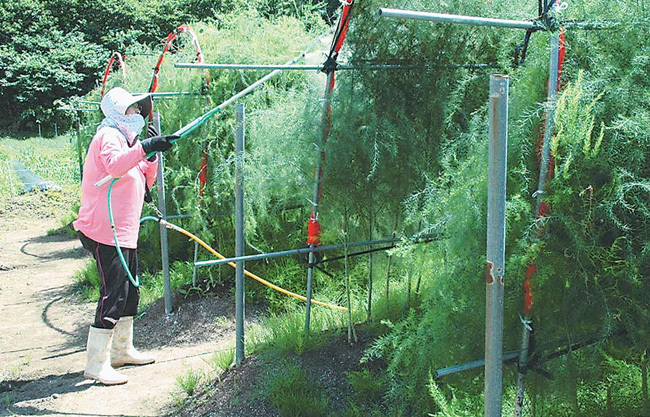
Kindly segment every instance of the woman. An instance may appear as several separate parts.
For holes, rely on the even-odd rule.
[[[139,290],[130,280],[118,256],[108,212],[108,184],[96,188],[94,184],[108,175],[120,179],[114,183],[111,194],[112,210],[117,240],[132,277],[137,275],[138,260],[136,252],[140,218],[145,191],[155,182],[158,162],[155,153],[147,159],[148,154],[165,151],[171,148],[172,142],[179,136],[156,136],[139,141],[138,137],[145,126],[145,118],[153,108],[150,94],[134,96],[122,88],[114,88],[105,95],[101,102],[101,109],[105,117],[99,127],[89,147],[83,170],[81,205],[78,218],[73,224],[84,247],[93,253],[101,279],[100,294],[94,321],[89,330],[87,346],[87,363],[83,377],[109,385],[126,383],[128,378],[116,371],[113,367],[128,364],[142,365],[154,362],[155,358],[151,355],[138,352],[133,346],[133,317],[137,312],[139,300]]]

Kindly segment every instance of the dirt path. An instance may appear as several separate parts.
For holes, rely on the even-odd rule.
[[[85,365],[85,345],[89,325],[94,313],[94,303],[81,301],[72,291],[74,273],[91,259],[81,248],[77,240],[56,236],[47,236],[47,230],[59,227],[56,216],[40,218],[23,217],[0,211],[0,378],[0,416],[23,415],[60,416],[160,416],[173,402],[170,393],[179,391],[176,376],[188,373],[188,369],[210,371],[207,361],[214,352],[232,348],[234,337],[230,318],[232,313],[229,300],[211,299],[191,308],[186,306],[169,317],[155,307],[142,319],[136,321],[136,343],[155,353],[158,361],[150,366],[119,368],[131,380],[124,386],[106,387],[83,379],[82,372]],[[188,323],[200,324],[199,332],[193,332]]]

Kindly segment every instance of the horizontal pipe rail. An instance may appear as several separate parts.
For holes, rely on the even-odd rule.
[[[553,350],[547,354],[541,355],[540,362],[548,361],[567,354],[569,352],[574,351],[598,343],[600,337],[591,334],[581,336],[578,341],[569,344],[564,346],[551,343],[545,344],[541,349],[549,349]],[[485,361],[482,359],[474,361],[439,369],[434,372],[434,378],[438,378],[450,375],[456,373],[484,366]],[[503,354],[503,364],[511,364],[516,362],[522,350],[516,351],[510,351]],[[623,333],[617,332],[618,336]]]
[[[155,98],[173,97],[178,96],[196,96],[205,95],[204,93],[198,92],[156,92],[152,93],[131,93],[134,95],[142,95],[147,94]]]
[[[468,362],[463,364],[451,366],[446,368],[439,369],[434,372],[434,378],[438,378],[464,371],[481,367],[485,365],[485,359],[481,359],[476,361]],[[515,361],[519,356],[520,351],[511,351],[503,354],[503,363],[511,363]]]
[[[99,108],[93,109],[87,109],[68,107],[61,107],[55,110],[66,111],[80,111],[85,112],[83,111],[89,112],[93,112],[100,111],[100,109]]]
[[[206,266],[217,265],[231,262],[257,260],[292,255],[303,254],[313,252],[318,252],[330,250],[341,249],[345,247],[345,244],[337,244],[331,245],[310,247],[274,252],[250,255],[239,257],[228,258],[216,260],[211,260],[196,262],[195,266],[199,267]],[[402,238],[388,238],[378,240],[348,243],[347,247],[392,243],[402,240]],[[436,238],[438,235],[422,235],[414,238],[413,240]]]
[[[522,29],[544,29],[544,27],[538,23],[533,21],[498,19],[469,16],[446,14],[414,11],[385,8],[381,8],[378,14],[382,17],[389,17],[431,21],[441,23],[448,23],[465,24],[479,26],[483,26],[500,27]]]
[[[174,65],[179,68],[212,69],[232,69],[255,70],[312,70],[319,71],[324,69],[324,65],[290,65],[258,64],[220,64],[198,63],[178,63]],[[354,65],[348,65],[342,64],[336,66],[336,70],[373,70],[396,69],[417,69],[433,67],[456,68],[493,68],[498,65],[490,63],[488,64],[452,64],[436,65],[426,64],[422,65],[384,64]]]

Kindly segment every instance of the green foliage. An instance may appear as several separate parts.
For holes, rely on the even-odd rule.
[[[228,349],[221,351],[215,352],[210,358],[208,362],[212,367],[212,368],[218,372],[222,372],[227,370],[234,364],[235,358],[235,349]]]
[[[94,301],[97,299],[101,282],[95,261],[93,260],[86,263],[84,267],[73,274],[73,279],[78,290],[82,295],[84,299]]]
[[[270,401],[278,408],[281,416],[294,416],[311,417],[324,416],[328,415],[328,402],[326,397],[316,383],[316,380],[308,375],[299,367],[287,361],[280,364],[280,369],[269,377],[266,390]]]
[[[169,394],[178,408],[182,409],[188,406],[193,400],[193,395],[205,378],[203,371],[199,370],[188,369],[182,374],[176,376],[176,381],[177,387],[181,392],[173,392]]]
[[[163,276],[163,271],[159,270],[154,273],[145,271],[140,273],[141,287],[139,310],[144,311],[150,305],[160,299],[164,296],[165,286]],[[192,266],[185,262],[176,261],[170,267],[170,286],[172,291],[177,291],[182,294],[188,291],[186,288],[190,287],[192,280]]]
[[[36,120],[40,120],[48,135],[52,135],[54,122],[61,128],[70,126],[72,119],[65,113],[58,111],[57,100],[84,95],[92,89],[101,78],[110,54],[115,51],[123,53],[134,45],[155,45],[169,33],[182,24],[192,23],[198,20],[226,22],[229,13],[253,10],[279,20],[284,16],[300,16],[311,27],[318,27],[322,24],[315,16],[324,9],[318,1],[300,2],[277,0],[247,0],[206,2],[202,0],[171,1],[167,0],[111,0],[99,2],[86,0],[50,0],[44,1],[20,0],[16,2],[3,2],[0,6],[0,16],[5,24],[0,39],[0,94],[4,99],[1,105],[0,128],[5,129],[31,129],[36,126]]]
[[[347,396],[347,402],[344,416],[349,417],[374,416],[380,416],[385,415],[385,406],[383,406],[384,384],[383,378],[375,372],[365,369],[358,371],[353,371],[345,372],[352,392]]]
[[[6,137],[0,138],[0,197],[4,198],[17,195],[23,187],[14,170],[13,161],[18,161],[35,174],[48,181],[54,182],[67,190],[78,187],[79,173],[72,149],[68,136],[61,136],[57,138],[45,138],[33,137],[22,139],[14,139]]]
[[[472,398],[465,398],[459,399],[454,395],[453,391],[449,394],[445,393],[443,389],[433,378],[430,378],[429,385],[429,392],[436,406],[439,411],[429,415],[436,417],[468,417],[480,415],[482,407],[481,403]]]
[[[557,135],[553,142],[556,175],[547,188],[551,215],[540,229],[533,216],[534,201],[528,198],[536,189],[538,166],[534,148],[544,107],[548,35],[533,36],[526,66],[510,70],[511,88],[506,252],[508,256],[505,314],[505,348],[519,346],[521,289],[525,268],[533,262],[540,266],[534,281],[536,340],[546,348],[593,333],[624,350],[624,357],[636,357],[647,345],[647,295],[645,271],[648,202],[647,129],[648,95],[635,85],[646,75],[646,45],[640,38],[646,30],[627,27],[616,33],[574,31],[566,35],[569,48],[563,78],[566,85],[559,100],[556,119]],[[436,412],[440,415],[474,415],[481,401],[482,380],[479,373],[467,372],[461,377],[448,377],[443,391],[436,385],[425,395],[432,370],[483,357],[483,291],[482,276],[485,235],[486,141],[486,76],[465,71],[446,72],[431,70],[432,89],[425,85],[412,97],[413,86],[420,87],[414,73],[361,75],[355,90],[373,98],[363,113],[382,114],[380,136],[386,144],[387,132],[396,131],[395,137],[409,137],[408,145],[420,150],[417,141],[432,136],[439,139],[408,158],[410,167],[423,181],[404,199],[405,225],[443,233],[445,239],[432,247],[422,280],[428,285],[425,299],[402,319],[393,316],[389,331],[367,353],[367,358],[381,357],[388,361],[388,397],[396,416]],[[352,59],[393,59],[380,54],[404,57],[404,51],[420,60],[449,63],[452,57],[459,63],[494,60],[506,64],[507,34],[498,39],[490,30],[395,20],[387,24],[362,16],[351,36],[357,47]],[[581,376],[599,381],[603,376],[590,374],[586,364],[595,357],[586,353],[583,360],[560,370],[568,384],[549,386],[543,401],[555,399],[571,409],[571,390],[582,393],[585,387],[571,388]],[[413,9],[486,16],[511,17],[526,10],[509,4],[510,11],[463,1],[441,6],[416,2]],[[391,180],[399,182],[400,163],[390,164]],[[623,54],[613,50],[619,39],[627,39]],[[376,173],[381,164],[366,163],[364,172]],[[357,178],[352,183],[358,186],[363,178],[348,171],[342,177]],[[580,12],[599,10],[596,4],[588,4]],[[386,216],[381,214],[374,219],[386,225]],[[433,153],[424,161],[422,155],[433,148]],[[392,201],[390,197],[379,197],[378,202]],[[395,123],[401,117],[408,123]],[[421,123],[430,122],[427,131]],[[373,145],[364,149],[382,149]]]
[[[183,391],[189,396],[193,395],[194,391],[196,390],[203,379],[204,376],[202,372],[190,369],[184,373],[177,376],[176,379],[179,388]]]
[[[2,97],[0,125],[4,127],[30,127],[35,131],[36,120],[40,120],[47,129],[45,133],[50,135],[54,132],[53,123],[58,121],[62,128],[65,122],[53,107],[55,100],[66,96],[83,94],[92,87],[105,56],[104,50],[96,44],[87,41],[84,34],[79,32],[68,33],[61,30],[57,25],[56,13],[48,9],[46,3],[28,0],[22,0],[18,2],[3,2],[0,8],[0,15],[8,24],[0,39],[0,93]]]
[[[291,314],[287,313],[280,315],[271,315],[262,319],[265,323],[261,327],[269,332],[265,335],[258,335],[258,340],[255,344],[261,347],[266,346],[272,347],[274,351],[279,353],[288,352],[299,355],[303,353],[307,350],[312,350],[316,349],[322,345],[322,340],[318,333],[313,337],[310,337],[305,334],[304,328],[305,324],[304,315],[297,312]],[[318,326],[319,322],[316,318],[311,324],[311,326]]]
[[[365,369],[360,371],[351,371],[347,373],[350,385],[353,391],[353,396],[358,400],[362,400],[365,402],[375,403],[380,401],[383,395],[383,380],[369,370]]]

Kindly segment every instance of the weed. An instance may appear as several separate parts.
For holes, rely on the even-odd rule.
[[[47,236],[60,235],[66,236],[72,238],[76,236],[76,232],[72,226],[72,221],[76,220],[78,211],[80,204],[81,203],[77,202],[61,217],[60,222],[61,226],[56,229],[52,229],[47,231]]]
[[[179,409],[183,409],[184,408],[189,404],[188,397],[182,394],[172,392],[170,395],[175,404]]]
[[[101,280],[94,260],[89,260],[82,269],[75,272],[73,279],[78,290],[86,300],[93,300],[96,298],[99,291]]]
[[[234,356],[235,352],[234,349],[227,349],[227,350],[215,352],[206,362],[215,370],[220,373],[229,369],[234,362]]]
[[[305,371],[301,369],[296,365],[285,362],[284,369],[272,374],[268,381],[267,390],[269,399],[279,410],[281,416],[309,416],[314,417],[327,415],[328,405],[327,399],[318,386],[314,384],[314,380],[309,378]]]
[[[177,384],[181,389],[184,392],[189,396],[193,395],[194,392],[199,385],[203,378],[203,372],[189,369],[185,373],[180,375],[176,377]]]
[[[215,324],[220,327],[227,327],[230,325],[231,321],[228,317],[224,316],[218,316],[215,320]]]
[[[383,379],[379,378],[370,371],[365,369],[361,371],[351,371],[346,373],[351,387],[352,387],[354,398],[364,402],[373,403],[379,402],[384,394]]]

